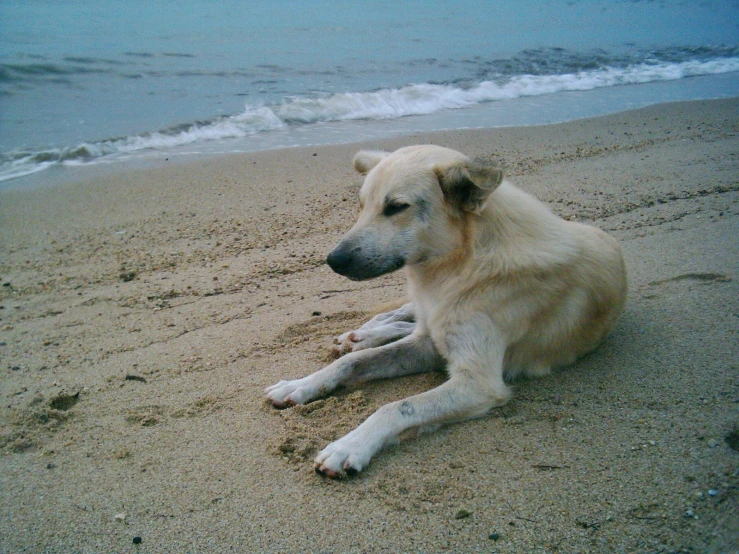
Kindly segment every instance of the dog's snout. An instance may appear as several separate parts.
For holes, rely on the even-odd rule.
[[[352,263],[355,250],[362,250],[360,249],[349,250],[347,249],[337,248],[330,252],[327,258],[327,262],[333,271],[339,274],[344,275]]]
[[[353,280],[359,281],[373,278],[400,268],[405,264],[405,258],[397,255],[393,256],[377,250],[377,245],[372,242],[372,237],[365,236],[363,240],[357,240],[354,236],[344,240],[331,251],[327,258],[327,263],[334,272]]]

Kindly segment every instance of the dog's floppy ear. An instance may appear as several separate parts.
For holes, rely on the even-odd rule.
[[[436,168],[435,170],[445,198],[450,204],[463,211],[474,212],[481,208],[491,193],[499,186],[503,179],[503,170],[488,161],[480,159],[474,159],[458,163],[448,167]]]
[[[370,171],[383,159],[389,155],[389,152],[379,151],[360,151],[355,156],[353,162],[356,171],[364,175]]]

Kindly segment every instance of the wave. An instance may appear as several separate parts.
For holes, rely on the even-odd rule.
[[[282,128],[286,125],[268,108],[259,107],[246,110],[238,115],[213,121],[183,125],[166,130],[134,136],[116,138],[89,143],[85,142],[70,148],[56,148],[38,151],[18,150],[0,156],[0,182],[34,173],[57,164],[77,165],[94,162],[113,155],[130,154],[147,150],[163,150],[200,142],[242,137],[264,131]]]
[[[237,138],[287,127],[335,121],[392,119],[469,107],[483,103],[569,91],[582,91],[614,86],[674,80],[690,77],[739,71],[739,56],[708,59],[696,59],[678,62],[650,61],[623,66],[607,67],[560,74],[525,74],[513,76],[498,76],[489,80],[464,84],[442,84],[424,83],[367,92],[348,92],[309,98],[293,97],[272,105],[248,106],[239,114],[139,135],[80,144],[70,148],[35,151],[19,150],[0,155],[0,182],[25,175],[56,165],[93,163],[114,155],[130,154],[147,150],[164,150],[200,142]]]
[[[673,46],[647,51],[610,52],[600,49],[585,51],[574,51],[564,48],[552,47],[527,49],[510,58],[488,60],[477,58],[462,60],[474,69],[479,81],[487,80],[502,76],[529,75],[560,75],[607,68],[615,69],[633,67],[645,63],[667,63],[674,64],[693,61],[710,61],[716,59],[739,57],[739,46]]]
[[[623,68],[609,68],[558,75],[523,75],[506,79],[486,81],[463,87],[453,85],[421,84],[395,89],[385,89],[372,92],[335,94],[325,98],[293,99],[274,107],[274,113],[287,124],[306,124],[324,121],[395,118],[414,115],[426,115],[443,110],[463,108],[482,103],[528,96],[535,96],[567,91],[582,91],[613,86],[673,80],[694,76],[739,71],[739,57],[703,61],[690,61],[678,63],[645,63]]]
[[[610,52],[601,49],[578,51],[555,47],[527,49],[509,58],[491,59],[480,57],[457,59],[422,58],[400,61],[394,71],[417,70],[420,66],[431,72],[443,72],[455,66],[469,77],[459,80],[470,79],[478,82],[522,75],[540,76],[570,74],[607,68],[628,68],[650,60],[654,63],[677,63],[739,57],[739,46],[699,46],[695,47],[673,46],[650,51]],[[235,78],[252,79],[250,85],[274,82],[268,75],[289,75],[322,76],[349,75],[353,72],[342,66],[315,69],[285,67],[272,64],[259,64],[250,68],[215,69],[201,66],[194,54],[171,52],[128,52],[121,53],[122,59],[100,58],[85,56],[67,56],[55,61],[36,55],[25,55],[31,62],[0,62],[0,82],[21,83],[25,86],[36,84],[42,86],[46,80],[60,75],[71,76],[84,76],[91,73],[105,73],[113,77],[128,78],[132,75],[160,78],[192,77]],[[188,61],[185,66],[173,68],[166,63],[151,65],[151,60],[178,58]],[[84,88],[86,84],[81,80],[77,85]],[[373,72],[364,67],[363,72]]]
[[[12,83],[40,77],[46,78],[51,77],[75,75],[90,73],[106,73],[110,71],[104,69],[94,68],[86,66],[74,66],[55,63],[7,64],[9,63],[0,64],[0,82],[5,82]]]

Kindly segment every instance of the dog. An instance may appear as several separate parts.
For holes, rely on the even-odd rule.
[[[337,352],[346,354],[323,369],[301,379],[279,382],[265,390],[268,400],[277,408],[310,402],[342,386],[372,380],[446,369],[450,377],[439,387],[381,407],[361,425],[320,452],[313,463],[317,472],[334,479],[361,471],[383,446],[445,424],[481,416],[507,402],[512,394],[506,382],[520,376],[543,376],[595,349],[612,330],[623,309],[627,293],[626,269],[618,242],[598,228],[558,218],[545,205],[505,180],[501,169],[482,159],[472,159],[451,149],[430,145],[404,147],[394,152],[360,151],[354,158],[355,169],[366,176],[359,195],[360,213],[355,224],[328,256],[327,263],[336,272],[357,282],[406,268],[409,302],[338,338]]]

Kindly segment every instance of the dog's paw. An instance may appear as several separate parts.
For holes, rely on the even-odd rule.
[[[266,396],[273,406],[280,408],[284,408],[300,404],[304,404],[317,397],[319,393],[311,383],[309,376],[301,379],[287,381],[283,380],[265,389]]]
[[[342,478],[348,475],[353,475],[358,473],[369,464],[372,454],[372,450],[365,445],[360,444],[349,436],[345,436],[329,445],[317,455],[314,461],[314,467],[315,471],[328,477],[333,478]]]
[[[335,355],[340,356],[350,352],[354,352],[365,349],[381,346],[400,339],[411,334],[415,329],[416,325],[414,322],[398,321],[392,321],[389,323],[379,323],[376,321],[379,316],[374,320],[372,320],[359,329],[342,334],[334,340],[335,345],[333,351]]]
[[[334,339],[334,345],[332,348],[332,352],[338,357],[342,356],[345,354],[363,349],[370,346],[362,344],[362,343],[365,338],[361,330],[356,330],[347,332]],[[368,333],[364,333],[365,336]]]

